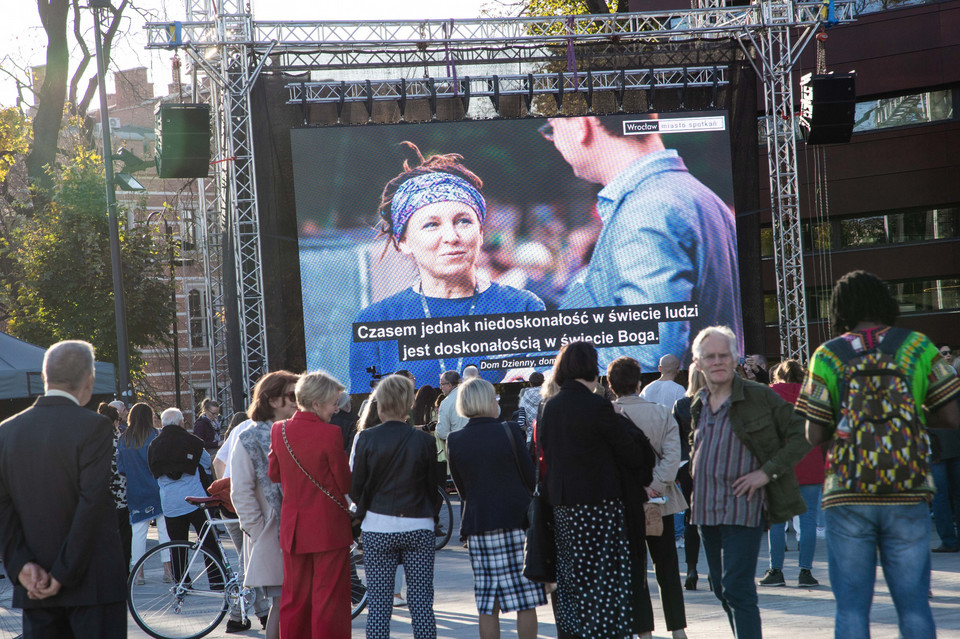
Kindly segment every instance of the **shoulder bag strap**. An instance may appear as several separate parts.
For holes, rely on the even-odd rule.
[[[517,446],[511,430],[509,426],[506,422],[500,422],[506,434],[512,450],[513,458],[519,473],[522,482],[528,493],[532,493],[531,488],[527,485],[527,481],[521,466],[518,455]]]
[[[293,460],[297,466],[310,481],[344,511],[349,515],[353,514],[347,507],[308,473],[297,458],[292,449],[287,438],[285,429],[286,425],[286,419],[281,426],[281,432],[287,450]]]

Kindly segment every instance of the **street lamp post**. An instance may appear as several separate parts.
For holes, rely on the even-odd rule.
[[[116,197],[107,98],[105,86],[106,63],[103,52],[103,39],[101,27],[102,12],[110,8],[110,0],[88,0],[94,16],[98,88],[100,103],[101,129],[102,134],[108,216],[117,340],[119,378],[118,383],[122,401],[131,404],[134,398],[130,378],[130,369],[122,269]]]

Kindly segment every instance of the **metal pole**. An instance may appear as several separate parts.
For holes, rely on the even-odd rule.
[[[181,399],[181,379],[179,345],[179,321],[177,309],[177,294],[175,274],[175,249],[173,243],[173,238],[172,231],[166,218],[164,216],[164,223],[165,235],[168,246],[171,289],[171,298],[174,311],[173,328],[173,351],[175,383],[175,393],[176,407],[182,410]]]
[[[122,401],[128,404],[133,403],[134,395],[130,380],[130,373],[121,258],[111,139],[105,82],[106,71],[104,58],[101,25],[102,8],[93,8],[94,16],[98,82],[105,175],[113,282],[118,354],[118,386]]]

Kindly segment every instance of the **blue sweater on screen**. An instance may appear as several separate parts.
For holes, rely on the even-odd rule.
[[[401,361],[397,339],[366,342],[352,342],[350,351],[351,393],[364,393],[370,391],[371,374],[365,370],[374,365],[380,374],[392,373],[401,369],[409,370],[416,378],[418,387],[425,384],[437,386],[440,374],[446,370],[459,370],[470,364],[479,366],[480,362],[495,357],[455,356],[413,361]],[[354,323],[393,321],[427,318],[422,307],[425,300],[432,318],[468,316],[473,297],[450,299],[425,297],[411,287],[366,307],[358,315]],[[545,304],[535,295],[527,291],[493,283],[478,295],[472,316],[545,310]],[[492,370],[484,371],[481,366],[481,376],[491,382],[500,382],[505,370]],[[451,334],[448,341],[459,341],[460,336]]]

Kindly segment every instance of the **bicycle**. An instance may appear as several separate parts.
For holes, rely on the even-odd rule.
[[[231,549],[235,562],[231,562],[225,550],[216,527],[225,524],[240,522],[236,519],[213,518],[209,509],[222,505],[222,501],[216,497],[190,497],[185,501],[203,509],[206,519],[195,542],[173,541],[158,545],[147,552],[135,564],[128,581],[128,606],[134,620],[144,632],[158,639],[198,639],[212,632],[221,622],[231,608],[239,609],[242,618],[246,618],[254,598],[253,589],[243,586],[243,574],[232,567],[241,565],[239,559]],[[181,576],[166,577],[163,564],[165,550],[173,563],[182,565]],[[216,557],[202,546],[209,534],[214,535],[220,556]],[[179,555],[184,560],[177,562],[174,558]]]
[[[435,528],[436,538],[435,550],[439,550],[445,547],[451,538],[453,532],[454,522],[454,513],[452,503],[448,493],[444,486],[440,485],[438,488],[443,500],[440,511],[439,520]]]
[[[352,619],[356,618],[365,608],[367,604],[367,591],[362,547],[359,541],[354,541],[350,550],[351,592],[351,602],[352,606],[351,615]]]

